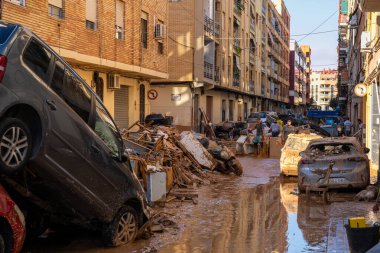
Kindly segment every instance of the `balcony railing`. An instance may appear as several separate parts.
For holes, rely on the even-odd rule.
[[[215,70],[214,77],[215,82],[219,83],[220,81],[220,68],[219,66],[215,66]]]
[[[249,80],[249,88],[248,86],[249,92],[250,92],[254,94],[255,92],[254,81],[253,80]]]
[[[214,26],[215,30],[214,29],[215,36],[219,37],[220,35],[220,24],[216,22],[215,23],[215,28]]]
[[[206,14],[204,17],[204,29],[205,33],[211,36],[214,36],[214,20],[209,17]]]
[[[240,48],[240,39],[235,37],[234,40],[234,47],[236,48]]]
[[[235,5],[234,8],[236,13],[239,15],[241,15],[242,11],[243,13],[244,7],[244,3],[243,5],[242,0],[236,0],[234,1]]]
[[[253,33],[255,30],[255,21],[253,17],[251,17],[250,25],[250,29]]]
[[[250,51],[249,55],[249,59],[250,63],[254,63],[255,61],[255,55],[253,51]]]
[[[238,87],[240,87],[240,74],[238,73],[234,73],[233,76],[233,86]]]
[[[205,61],[204,62],[204,77],[209,79],[213,79],[213,64],[209,63]]]

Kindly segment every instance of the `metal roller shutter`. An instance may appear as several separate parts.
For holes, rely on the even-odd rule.
[[[124,128],[128,128],[129,124],[129,87],[127,86],[121,86],[121,88],[117,90],[115,90],[114,95],[114,107],[115,121],[120,130]]]

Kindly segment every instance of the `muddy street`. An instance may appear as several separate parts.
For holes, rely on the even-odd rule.
[[[98,235],[75,229],[57,229],[46,237],[27,245],[25,252],[108,252],[112,253],[125,252],[152,252],[152,248],[164,253],[209,252],[225,253],[230,252],[348,252],[348,246],[343,225],[349,216],[365,216],[377,221],[377,216],[371,211],[373,204],[361,202],[353,202],[354,193],[346,193],[332,194],[331,198],[334,202],[329,205],[323,205],[321,197],[313,196],[311,201],[307,201],[305,195],[297,195],[297,183],[295,179],[289,178],[280,178],[279,173],[279,161],[271,159],[254,159],[250,157],[241,157],[240,160],[244,167],[244,173],[242,177],[232,177],[220,176],[218,183],[201,187],[199,191],[198,204],[174,202],[167,204],[164,211],[173,214],[173,219],[179,227],[175,229],[169,229],[161,234],[156,234],[148,240],[139,240],[129,246],[118,248],[104,248]]]

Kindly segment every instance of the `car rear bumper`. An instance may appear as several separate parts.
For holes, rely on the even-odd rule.
[[[353,188],[361,188],[366,187],[369,183],[369,169],[364,166],[355,169],[350,172],[344,173],[335,173],[331,174],[327,187],[332,189]],[[324,184],[324,175],[314,173],[309,170],[300,169],[298,181],[300,186],[303,188],[316,186],[319,185]]]

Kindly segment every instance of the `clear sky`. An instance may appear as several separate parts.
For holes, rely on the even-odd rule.
[[[306,34],[309,33],[317,27],[336,11],[338,10],[338,0],[284,0],[291,17],[291,29],[290,31],[291,35]],[[312,69],[317,70],[325,68],[337,69],[338,55],[337,57],[338,31],[328,33],[311,35],[299,42],[300,45],[306,44],[311,46],[312,54],[311,59]],[[338,11],[335,15],[314,32],[320,32],[334,30],[338,30]],[[291,39],[300,40],[304,36],[297,36],[293,37],[291,36]],[[320,65],[331,65],[329,66],[318,66]]]

